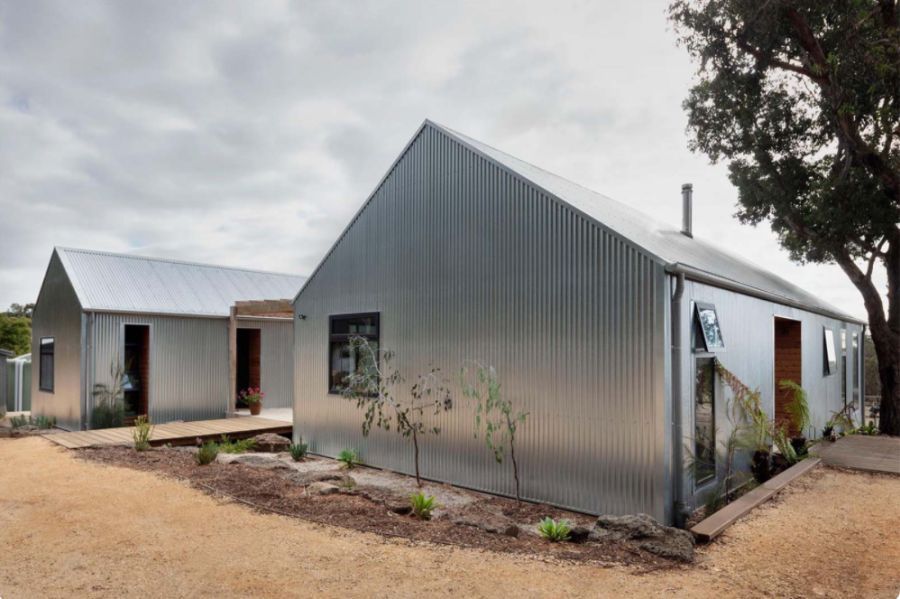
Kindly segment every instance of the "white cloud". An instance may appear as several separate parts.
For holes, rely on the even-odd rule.
[[[237,3],[83,2],[0,2],[0,306],[35,299],[53,245],[107,249],[304,273],[311,271],[423,119],[428,117],[668,221],[679,223],[680,184],[692,180],[696,190],[696,232],[781,274],[854,314],[865,314],[857,293],[836,267],[791,265],[769,230],[741,226],[732,217],[736,196],[721,167],[687,151],[682,104],[693,70],[683,50],[676,47],[665,18],[666,2],[481,3],[370,2],[356,3],[270,2]]]

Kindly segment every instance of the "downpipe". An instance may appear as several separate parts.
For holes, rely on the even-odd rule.
[[[685,524],[685,505],[683,499],[683,481],[682,404],[682,358],[683,354],[682,339],[682,304],[685,282],[685,275],[677,272],[675,289],[671,301],[671,334],[672,338],[671,359],[671,376],[672,386],[671,399],[672,409],[673,459],[672,463],[673,471],[673,520],[676,527],[683,528]]]

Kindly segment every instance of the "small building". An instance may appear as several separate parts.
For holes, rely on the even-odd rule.
[[[124,370],[124,395],[126,418],[147,413],[153,423],[219,418],[235,413],[237,390],[258,386],[266,393],[264,407],[289,407],[292,402],[292,317],[288,300],[306,279],[298,276],[87,250],[57,248],[53,251],[34,311],[32,325],[32,355],[36,357],[32,382],[32,413],[55,417],[59,426],[71,430],[89,428],[94,401],[93,391],[97,383],[111,384],[116,368]],[[281,310],[251,309],[255,306],[282,306]]]
[[[361,434],[362,411],[338,394],[341,379],[356,363],[346,341],[353,330],[395,353],[393,362],[407,382],[396,390],[406,400],[416,375],[438,366],[452,385],[462,366],[473,361],[496,367],[504,394],[530,415],[516,437],[524,497],[592,513],[648,513],[665,522],[702,500],[725,474],[723,462],[698,481],[687,467],[687,452],[715,449],[730,432],[727,407],[730,392],[714,366],[716,360],[750,387],[760,389],[764,409],[772,417],[783,415],[786,397],[777,384],[786,378],[802,384],[809,394],[815,436],[836,409],[860,403],[863,323],[783,279],[691,234],[691,188],[684,187],[685,223],[681,230],[442,126],[425,121],[295,298],[295,369],[294,434],[308,442],[312,452],[333,456],[346,447],[356,448],[367,463],[408,473],[414,468],[407,441],[392,431]],[[424,477],[509,496],[515,488],[507,465],[497,466],[483,439],[473,436],[475,416],[456,385],[454,410],[425,418],[442,429],[421,446]]]

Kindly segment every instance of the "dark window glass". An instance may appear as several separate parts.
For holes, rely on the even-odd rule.
[[[827,376],[835,373],[837,368],[837,362],[836,358],[834,334],[833,330],[824,327],[824,374]]]
[[[695,339],[694,348],[702,351],[713,352],[725,350],[725,346],[716,310],[714,305],[705,303],[697,302],[695,305],[695,317],[694,319]]]
[[[41,338],[40,343],[39,368],[39,389],[43,391],[54,392],[54,364],[55,342],[54,338]]]
[[[842,404],[846,406],[847,402],[847,389],[849,381],[848,376],[848,363],[846,331],[841,329],[840,333],[841,347],[841,392]]]
[[[362,337],[368,341],[373,350],[377,353],[379,343],[380,327],[379,313],[332,316],[330,320],[329,355],[329,373],[328,384],[330,393],[341,393],[344,389],[344,380],[350,374],[356,371],[359,366],[359,360],[356,352],[350,347],[350,340],[354,337]]]
[[[695,475],[695,483],[699,485],[714,478],[716,465],[715,436],[715,412],[714,407],[715,385],[715,358],[696,358],[694,419],[695,427],[694,441]]]
[[[859,345],[859,334],[854,332],[852,335],[852,352],[851,354],[852,358],[851,363],[853,364],[852,383],[852,400],[855,406],[859,406],[860,393],[861,363]]]

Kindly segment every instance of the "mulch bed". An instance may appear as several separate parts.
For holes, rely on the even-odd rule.
[[[446,516],[425,521],[391,512],[382,504],[349,492],[324,496],[308,496],[303,486],[289,479],[290,472],[257,468],[240,464],[223,464],[215,462],[205,466],[197,466],[193,452],[159,447],[142,453],[121,445],[74,450],[79,458],[110,465],[158,473],[186,481],[194,487],[214,496],[223,495],[265,512],[273,512],[314,522],[392,537],[511,553],[527,554],[543,558],[606,564],[624,564],[640,566],[643,571],[680,566],[677,562],[643,551],[624,542],[552,543],[534,535],[521,532],[517,538],[487,532],[475,527],[452,523]],[[538,522],[543,517],[564,518],[576,525],[592,526],[594,518],[550,506],[485,495],[482,499],[461,509],[461,513],[475,514],[499,511],[520,521]]]

